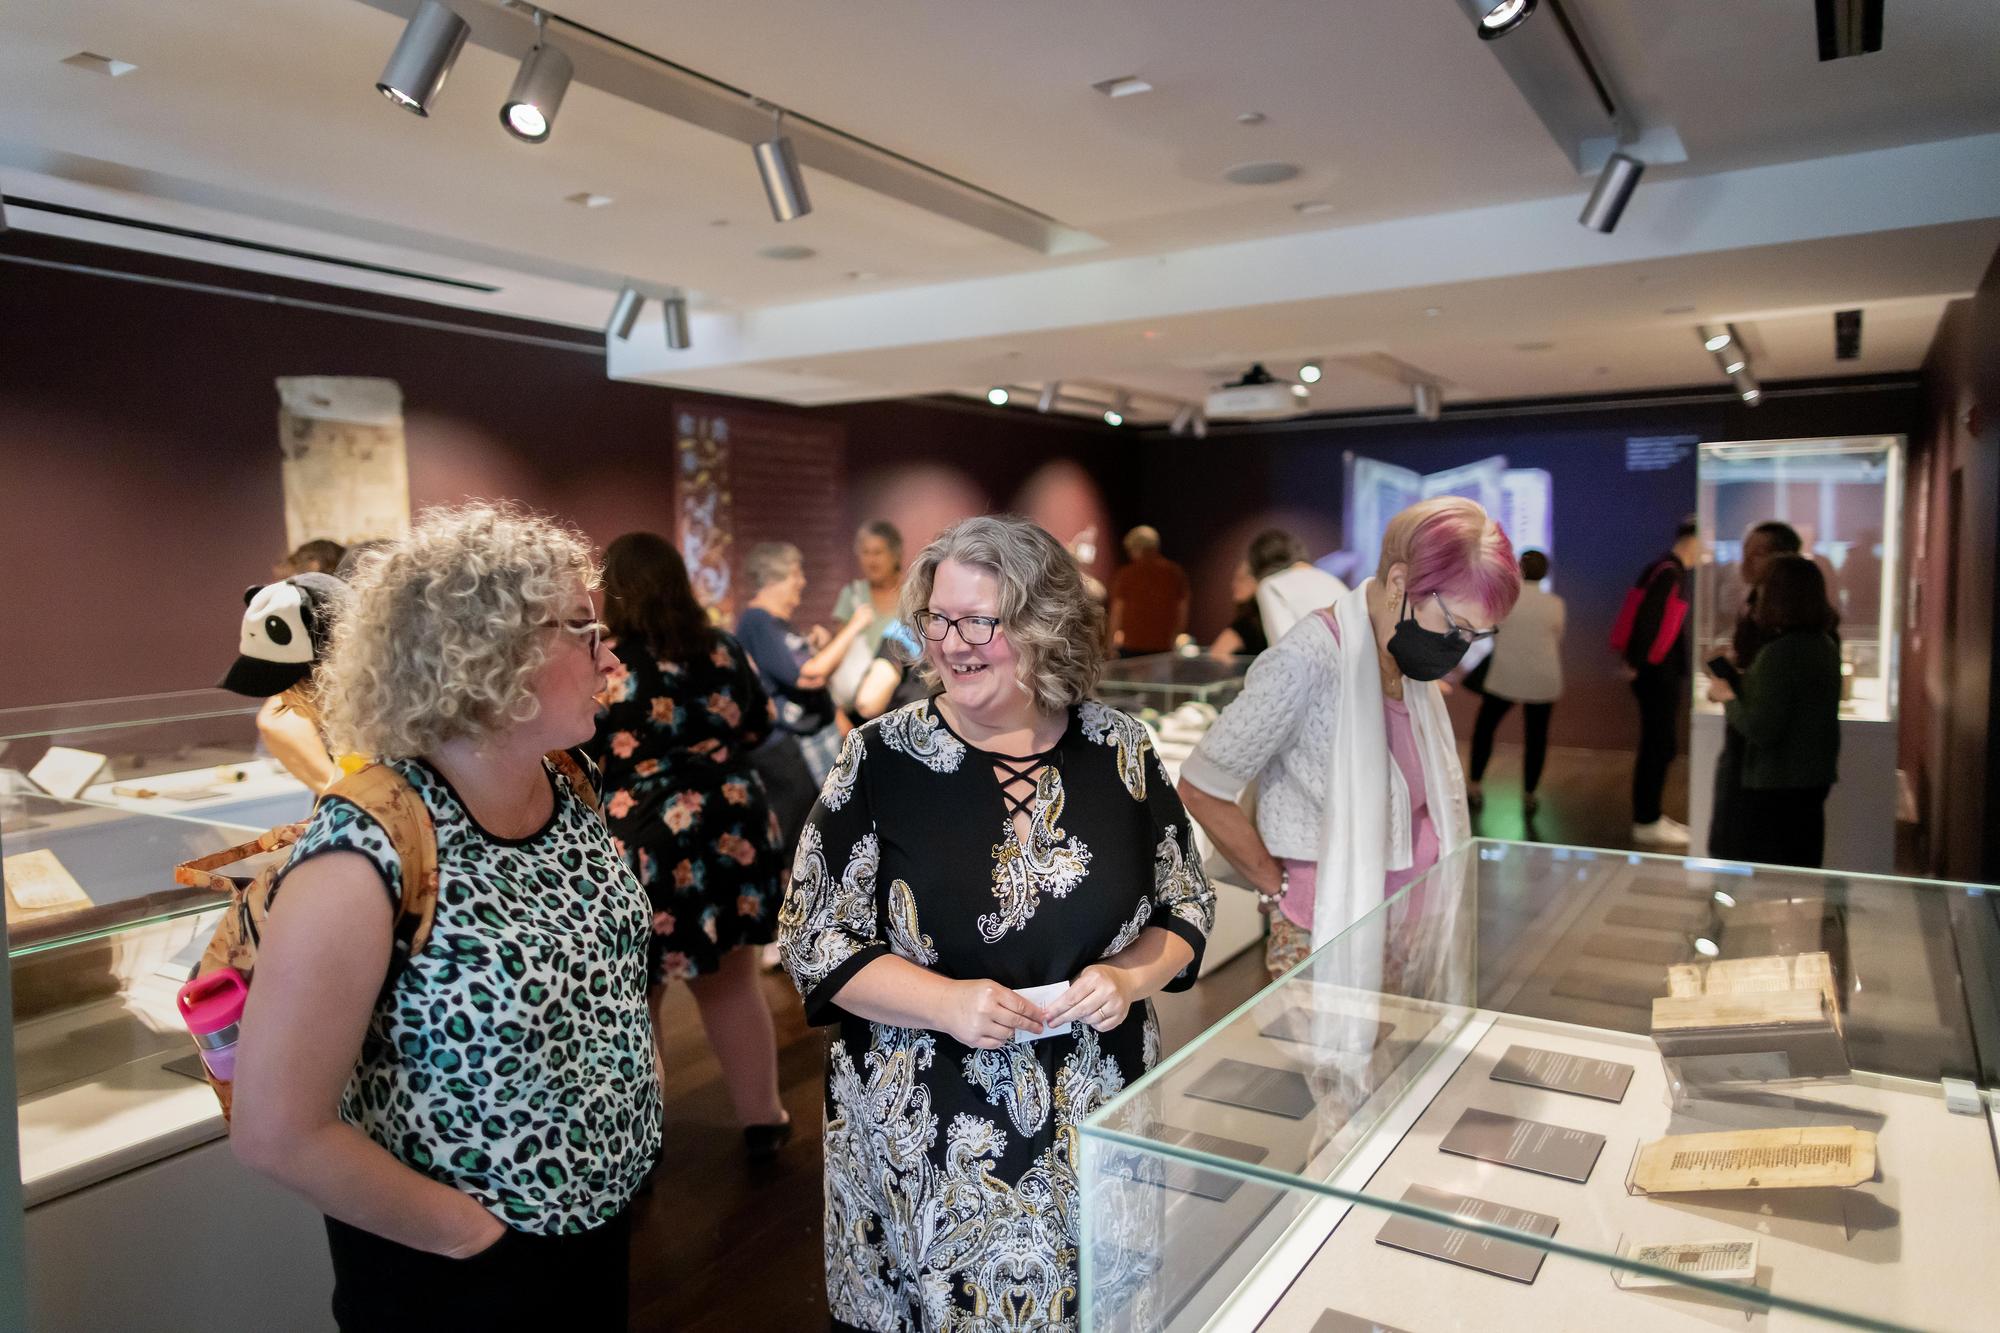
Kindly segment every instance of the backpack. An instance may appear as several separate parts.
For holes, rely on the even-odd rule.
[[[395,912],[392,958],[384,989],[394,981],[402,966],[425,946],[433,924],[438,889],[437,842],[434,824],[420,794],[393,766],[375,762],[337,781],[324,795],[350,801],[382,827],[401,864],[401,899]],[[231,863],[292,847],[307,830],[309,820],[273,828],[256,839],[176,865],[174,883],[186,887],[213,889],[231,895],[231,903],[189,979],[193,980],[229,968],[241,974],[246,985],[253,979],[259,945],[278,877],[289,858],[275,862],[251,878],[241,879],[215,873]],[[571,753],[556,750],[545,757],[591,811],[599,809],[592,776]],[[216,1078],[203,1063],[203,1073],[219,1098],[226,1123],[232,1110],[232,1081]]]

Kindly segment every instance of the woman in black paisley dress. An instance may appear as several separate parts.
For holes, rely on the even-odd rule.
[[[905,616],[924,634],[927,669],[945,689],[851,732],[802,836],[780,924],[780,955],[803,995],[809,1021],[840,1023],[829,1053],[825,1116],[825,1259],[829,1305],[836,1327],[890,1333],[912,1330],[1075,1330],[1079,1316],[1079,1123],[1158,1060],[1159,1031],[1146,996],[1192,984],[1214,911],[1185,813],[1140,723],[1087,697],[1098,676],[1101,612],[1087,599],[1075,562],[1049,535],[1021,518],[975,518],[950,529],[918,558],[905,585]]]
[[[783,844],[760,777],[749,765],[750,755],[772,732],[772,708],[742,645],[712,624],[694,596],[682,557],[663,536],[629,532],[606,549],[604,611],[617,661],[590,751],[602,770],[603,810],[615,842],[653,903],[650,973],[655,1014],[668,981],[688,982],[753,1156],[773,1154],[789,1135],[789,1120],[779,1099],[774,1028],[758,982],[757,949],[774,940]]]

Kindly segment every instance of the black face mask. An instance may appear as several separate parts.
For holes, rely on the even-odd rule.
[[[1440,679],[1458,665],[1471,647],[1471,640],[1456,633],[1432,631],[1422,626],[1410,612],[1407,594],[1402,605],[1402,617],[1397,624],[1387,648],[1404,676],[1416,681],[1434,681]]]

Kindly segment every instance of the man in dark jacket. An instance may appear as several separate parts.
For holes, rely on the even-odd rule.
[[[1692,518],[1680,523],[1672,549],[1643,570],[1627,597],[1611,636],[1611,647],[1621,655],[1640,713],[1641,732],[1632,780],[1633,840],[1645,844],[1684,848],[1690,839],[1686,826],[1663,813],[1662,800],[1666,777],[1677,748],[1678,705],[1686,689],[1688,664],[1689,570],[1701,551],[1697,526]]]

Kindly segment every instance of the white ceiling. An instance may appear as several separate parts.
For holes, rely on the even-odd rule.
[[[1588,234],[1572,221],[1586,187],[1453,0],[1018,0],[1002,5],[906,0],[763,0],[758,4],[567,0],[555,12],[1028,206],[1105,242],[1086,252],[1048,257],[817,171],[809,176],[816,211],[791,225],[772,222],[744,145],[583,85],[572,88],[547,145],[518,144],[497,123],[512,61],[469,44],[429,120],[396,112],[371,87],[402,23],[361,0],[67,0],[0,12],[0,190],[497,285],[496,295],[462,293],[16,209],[13,225],[594,328],[622,278],[689,290],[697,312],[693,353],[619,349],[612,372],[656,382],[812,402],[1065,378],[1189,398],[1249,360],[1389,355],[1448,380],[1450,398],[1520,397],[1721,381],[1689,331],[1701,319],[1745,323],[1764,379],[1915,367],[1946,300],[1971,288],[2000,239],[2000,5],[1988,0],[1889,0],[1884,52],[1821,65],[1805,0],[1568,0],[1640,120],[1677,131],[1689,160],[1653,168],[1616,236]],[[1400,383],[1340,366],[1314,391],[1314,409],[1389,405],[1406,397]],[[1830,309],[1867,309],[1862,362],[1832,361]],[[1299,163],[1298,180],[1255,188],[1222,182],[1226,167],[1255,159]],[[85,49],[137,66],[116,80],[60,63]],[[1153,93],[1107,100],[1090,83],[1126,73],[1149,80]],[[775,243],[815,248],[803,263],[760,258]],[[585,189],[617,201],[588,211],[564,200]]]

